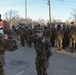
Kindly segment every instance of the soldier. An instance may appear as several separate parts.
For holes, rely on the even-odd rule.
[[[69,42],[68,33],[68,29],[65,24],[64,26],[63,24],[63,31],[64,35],[63,40],[63,48],[68,47],[68,40]]]
[[[55,45],[55,41],[57,36],[57,31],[54,24],[53,26],[52,24],[51,33],[51,39],[52,47],[56,46]]]
[[[31,37],[30,36],[32,35],[32,31],[31,28],[28,28],[27,33],[27,40],[28,44],[27,42],[29,48],[30,46],[31,48],[31,42],[32,44],[31,40]]]
[[[25,46],[25,29],[22,27],[20,27],[19,31],[20,39],[22,46]]]
[[[3,45],[2,38],[3,36],[1,32],[0,35],[0,75],[4,75],[4,50],[2,46]],[[2,22],[1,15],[0,13],[0,24]]]
[[[4,55],[5,49],[4,51],[3,45],[4,45],[2,41],[2,36],[1,35],[3,34],[0,34],[0,75],[4,75],[4,63],[5,63],[4,59]]]
[[[26,25],[25,30],[25,38],[27,44],[27,33],[28,29]]]
[[[12,43],[15,49],[16,47],[17,49],[17,43],[19,46],[20,42],[19,44],[19,39],[18,34],[13,31],[14,30],[9,30],[8,33],[8,37],[10,41],[10,43]]]
[[[5,51],[13,51],[17,49],[16,47],[15,49],[16,44],[15,46],[14,43],[10,40],[6,34],[0,34],[0,75],[4,75],[4,67],[5,63],[4,56]]]
[[[9,40],[7,35],[2,33],[0,33],[0,75],[4,75],[4,64],[5,66],[4,55],[5,51],[11,51],[15,50],[15,45],[12,44],[11,40]],[[4,23],[7,27],[7,24],[5,20],[4,22],[6,23]],[[1,14],[0,16],[1,18]],[[0,21],[1,21],[1,20],[0,19]]]
[[[64,35],[63,36],[63,31],[61,29],[59,24],[58,28],[56,41],[57,48],[60,52],[62,48],[63,37]]]
[[[36,33],[35,42],[36,46],[35,44],[36,54],[36,65],[37,75],[48,75],[47,70],[50,56],[52,55],[51,50],[51,45],[49,40],[44,36],[43,35],[43,31],[38,30],[40,31]]]
[[[33,30],[32,28],[32,34],[36,33],[37,29],[37,26],[34,26]]]
[[[50,41],[51,36],[51,32],[49,28],[46,27],[48,26],[44,26],[44,36]]]
[[[75,48],[76,42],[76,27],[74,26],[72,26],[70,30],[69,36],[70,38],[70,50],[73,54]]]

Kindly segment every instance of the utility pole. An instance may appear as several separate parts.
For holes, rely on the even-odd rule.
[[[51,9],[50,4],[50,0],[48,0],[48,4],[49,10],[49,23],[51,26]]]
[[[25,0],[25,21],[27,24],[27,0]]]

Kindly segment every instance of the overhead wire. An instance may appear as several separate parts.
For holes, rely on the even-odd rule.
[[[59,0],[61,1],[55,0],[51,0],[51,3],[62,4],[63,3],[65,5],[69,5],[76,4],[76,1],[71,1]],[[48,3],[47,0],[43,0],[41,1],[28,1],[28,4],[31,5],[43,4],[46,3],[47,4]],[[25,5],[23,1],[22,3],[17,3],[5,4],[0,5],[1,6],[12,6],[21,5]]]
[[[62,0],[60,1],[56,1],[52,0],[51,3],[55,3],[60,4],[61,3],[62,4],[63,3],[65,5],[69,5],[76,4],[76,2],[72,1],[66,1]]]

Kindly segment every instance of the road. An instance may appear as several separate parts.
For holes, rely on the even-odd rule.
[[[37,75],[36,70],[35,63],[35,59],[36,55],[35,50],[33,46],[31,48],[27,47],[27,45],[23,47],[18,47],[20,48],[14,51],[10,52],[6,51],[8,52],[5,52],[5,74],[8,75]],[[52,49],[52,52],[53,54],[50,59],[49,64],[48,71],[48,75],[76,75],[76,51],[75,53],[71,53],[67,51],[69,50],[65,51],[65,50],[60,51],[60,52],[55,49]]]

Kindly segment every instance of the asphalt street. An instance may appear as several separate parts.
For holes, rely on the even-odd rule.
[[[37,75],[36,71],[35,62],[36,53],[34,47],[33,46],[31,47],[27,47],[27,45],[23,47],[22,46],[18,47],[20,48],[16,50],[11,52],[6,51],[5,54],[5,74],[8,75]],[[52,48],[52,53],[54,54],[50,57],[48,71],[48,75],[76,75],[76,52],[72,53],[70,53],[68,49],[60,51],[58,51],[54,48]]]

